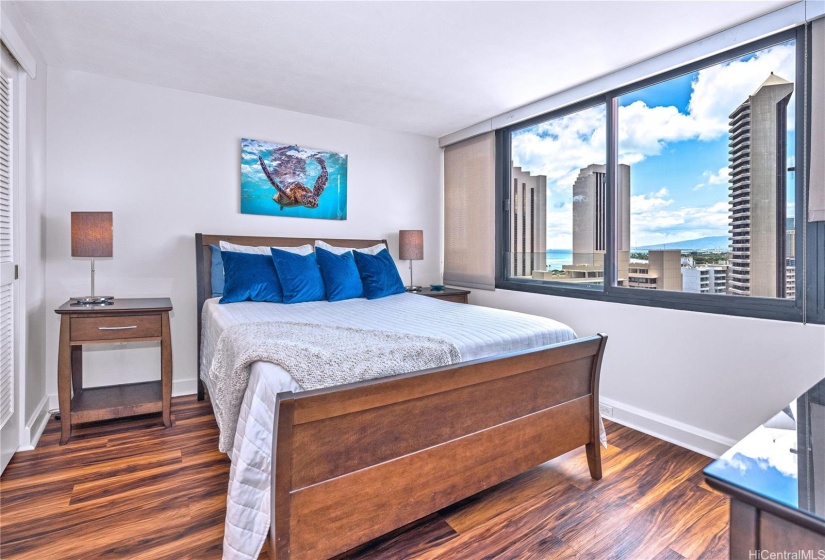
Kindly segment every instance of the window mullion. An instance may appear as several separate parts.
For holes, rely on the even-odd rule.
[[[604,264],[604,292],[609,293],[615,289],[617,277],[616,256],[617,247],[616,222],[616,185],[618,153],[617,154],[618,138],[617,116],[618,112],[617,98],[608,94],[606,98],[606,179],[607,183],[606,190],[606,207],[607,211],[606,224],[606,250]]]

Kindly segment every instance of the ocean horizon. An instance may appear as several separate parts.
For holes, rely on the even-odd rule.
[[[560,249],[548,249],[546,252],[547,256],[546,260],[547,270],[562,270],[562,265],[568,265],[572,264],[572,250]]]

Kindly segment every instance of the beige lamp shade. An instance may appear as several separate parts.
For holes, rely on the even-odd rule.
[[[399,230],[399,260],[423,260],[423,230]]]
[[[76,257],[113,257],[113,212],[71,212],[71,256]]]

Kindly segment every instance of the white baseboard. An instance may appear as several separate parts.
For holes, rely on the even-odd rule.
[[[29,451],[35,448],[46,426],[50,416],[48,411],[50,410],[49,404],[51,399],[45,394],[26,426],[22,435],[23,440],[17,451]]]
[[[604,415],[605,418],[655,437],[715,459],[734,445],[736,441],[721,435],[714,433],[653,413],[607,398],[601,398],[600,403],[613,408],[613,416]]]
[[[196,394],[197,390],[197,379],[185,379],[181,380],[177,380],[173,381],[172,396],[180,396]]]

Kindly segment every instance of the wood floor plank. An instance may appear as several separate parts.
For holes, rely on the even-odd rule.
[[[448,524],[459,533],[463,533],[503,514],[511,514],[514,508],[536,498],[542,499],[547,492],[551,493],[560,486],[572,484],[571,480],[559,476],[557,472],[547,463],[546,463],[517,477],[478,494],[472,502],[466,502],[462,507],[454,509],[444,515]]]
[[[180,449],[159,450],[149,455],[140,453],[139,449],[129,447],[121,449],[114,453],[108,448],[96,449],[86,457],[80,457],[73,465],[53,464],[60,462],[55,459],[42,461],[42,464],[32,464],[27,476],[5,481],[2,485],[2,492],[11,492],[68,480],[78,483],[99,480],[149,469],[181,463],[182,459]]]
[[[370,543],[335,557],[335,560],[379,560],[385,558],[414,558],[430,549],[448,541],[457,535],[456,531],[438,514],[433,514],[423,519],[401,528],[384,537],[378,543]]]
[[[730,501],[728,497],[711,490],[706,486],[698,486],[700,490],[708,491],[711,496],[705,498],[710,505],[716,499],[715,505],[679,535],[668,547],[686,558],[722,558],[726,555],[729,524],[729,505]]]
[[[573,485],[567,484],[555,488],[546,495],[537,496],[513,508],[510,514],[499,516],[470,529],[437,548],[426,551],[417,557],[421,560],[479,560],[503,555],[513,546],[529,536],[538,528],[543,528],[546,532],[544,536],[551,537],[552,525],[546,522],[555,515],[564,515],[564,511],[574,508],[582,492]]]
[[[685,560],[686,557],[671,549],[667,548],[652,558],[652,560]]]
[[[16,454],[0,479],[0,558],[7,559],[220,559],[230,460],[217,450],[218,433],[210,403],[191,397],[173,398],[173,427],[166,429],[157,415],[79,426],[68,445],[59,446],[60,422],[51,419],[36,450]],[[700,472],[709,459],[617,424],[607,424],[610,447],[603,451],[603,480],[591,480],[583,449],[574,451],[345,554],[335,560],[482,560],[551,560],[557,558],[650,560],[717,559],[727,558],[727,499],[705,486]]]
[[[467,505],[445,514],[448,523],[460,533],[491,519],[503,513],[509,513],[514,505],[524,502],[532,493],[539,494],[559,483],[571,484],[582,490],[593,488],[601,483],[591,478],[586,457],[580,450],[574,450],[548,462],[511,480],[476,495],[473,505]],[[615,472],[617,474],[645,450],[641,449],[622,450],[612,443],[608,448],[602,450],[603,474],[605,478],[611,478]]]
[[[679,491],[667,494],[653,507],[637,510],[632,517],[625,517],[620,520],[610,519],[605,515],[601,516],[602,523],[597,535],[585,535],[580,533],[576,539],[562,534],[566,542],[590,558],[643,558],[647,553],[662,551],[692,524],[710,511],[714,506],[713,502],[709,502],[706,491],[691,484],[686,484]],[[627,530],[621,531],[621,527],[633,527],[633,531]]]

